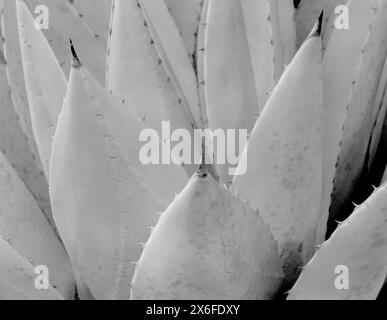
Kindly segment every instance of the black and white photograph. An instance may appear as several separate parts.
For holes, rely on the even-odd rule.
[[[244,301],[274,300],[286,306],[292,300],[387,300],[387,66],[387,0],[0,0],[0,300],[122,300],[141,301],[140,315],[154,319],[182,319],[186,316],[243,319]]]

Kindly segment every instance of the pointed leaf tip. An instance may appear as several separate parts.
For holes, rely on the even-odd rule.
[[[320,35],[322,31],[323,20],[324,16],[324,10],[322,10],[320,15],[318,19],[318,24],[317,33]]]
[[[81,63],[75,50],[74,45],[71,38],[70,39],[70,45],[72,56],[72,67],[77,68],[79,68],[81,65]]]
[[[206,177],[207,175],[206,161],[205,148],[205,137],[202,137],[202,155],[201,160],[202,162],[198,168],[197,173],[198,176],[201,177]]]
[[[323,23],[324,14],[324,10],[322,10],[320,15],[309,37],[317,37],[321,36]]]
[[[197,176],[198,176],[202,178],[208,177],[207,176],[207,171],[206,167],[202,162],[198,168],[197,172]]]

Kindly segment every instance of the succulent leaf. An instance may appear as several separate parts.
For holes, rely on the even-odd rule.
[[[90,28],[97,38],[101,41],[105,48],[107,47],[108,39],[108,35],[110,23],[110,18],[111,8],[113,0],[76,0],[72,3],[74,7],[80,16],[86,23]]]
[[[260,217],[258,211],[252,210],[250,206],[214,180],[202,165],[183,191],[162,215],[145,246],[143,254],[138,262],[133,280],[131,298],[136,299],[270,299],[281,284],[283,276],[277,246],[268,227]]]
[[[36,274],[33,267],[26,259],[22,257],[4,240],[0,236],[0,300],[62,300],[64,299],[59,292],[50,285],[47,290],[39,290],[34,288],[33,284],[36,278]]]
[[[157,220],[156,213],[164,208],[147,187],[139,182],[116,141],[110,132],[108,123],[99,111],[104,107],[108,110],[110,106],[106,106],[95,88],[97,83],[78,61],[74,61],[63,108],[59,119],[52,152],[50,178],[50,190],[55,220],[75,270],[89,288],[96,299],[115,299],[129,296],[129,286],[133,267],[132,262],[138,260],[142,251],[138,243],[146,241],[149,233],[146,227],[155,225]]]
[[[70,299],[73,297],[75,285],[70,263],[67,254],[53,229],[43,215],[35,200],[26,188],[11,165],[0,151],[0,237],[8,240],[12,248],[25,259],[31,261],[32,265],[36,266],[41,265],[47,266],[50,272],[49,277],[51,285],[56,287],[63,297]],[[33,280],[30,282],[24,284],[33,288]],[[0,295],[6,294],[0,285]],[[0,264],[3,263],[3,257],[1,257]],[[4,261],[4,263],[13,263],[10,261]],[[6,277],[6,273],[1,274]]]
[[[372,118],[373,128],[372,133],[371,140],[368,152],[368,171],[370,172],[375,159],[376,155],[382,135],[383,129],[383,125],[386,118],[387,110],[387,60],[386,60],[379,83],[378,89],[376,94],[375,101]]]
[[[345,222],[341,223],[331,237],[320,248],[308,264],[304,267],[300,277],[290,292],[288,299],[293,300],[303,300],[312,299],[325,300],[376,299],[386,277],[387,269],[387,186],[385,185],[375,191],[366,202],[356,208],[354,212]],[[348,273],[342,274],[348,276],[348,288],[340,290],[337,286],[337,279],[340,275],[336,272],[338,266],[345,266]]]
[[[4,46],[3,54],[6,68],[9,86],[11,90],[11,96],[14,108],[17,114],[20,125],[25,135],[26,139],[35,159],[35,165],[39,171],[43,171],[42,165],[40,161],[39,154],[33,133],[29,110],[28,100],[26,91],[20,47],[17,21],[16,6],[16,0],[3,0],[2,15],[1,21],[2,25],[2,36],[4,40],[3,44]]]
[[[341,142],[343,135],[343,128],[348,115],[348,106],[353,94],[353,82],[356,77],[362,61],[362,50],[366,44],[369,34],[367,26],[371,23],[372,13],[370,7],[376,3],[376,1],[351,1],[349,4],[349,9],[351,13],[351,27],[347,30],[339,30],[335,29],[332,34],[331,39],[323,57],[323,93],[324,107],[322,115],[323,159],[323,178],[322,191],[321,214],[325,214],[330,210],[332,199],[333,186],[335,177],[337,160],[339,156],[341,147]]]
[[[204,0],[164,0],[174,20],[184,42],[189,56],[191,57],[193,65],[195,63],[195,59],[194,55],[196,51],[198,30],[199,26],[203,3],[206,1]]]
[[[60,112],[66,91],[67,81],[52,51],[48,42],[39,29],[35,27],[35,22],[25,3],[21,1],[17,1],[17,14],[19,26],[19,33],[23,66],[30,112],[31,121],[34,135],[38,148],[40,156],[47,179],[49,176],[49,163],[52,145],[52,140],[54,136],[58,117]]]
[[[272,14],[269,1],[265,0],[241,0],[243,15],[249,49],[249,54],[251,61],[251,65],[253,69],[256,91],[258,102],[258,110],[253,110],[259,113],[261,113],[270,94],[273,90],[276,83],[276,63],[274,45],[274,39],[272,24]]]
[[[387,43],[383,37],[387,32],[387,1],[383,0],[379,1],[367,1],[364,9],[363,5],[355,4],[360,1],[352,0],[349,3],[349,8],[353,15],[356,8],[363,7],[363,10],[358,14],[364,21],[366,13],[370,12],[371,25],[366,25],[368,35],[366,44],[361,50],[361,62],[357,73],[351,84],[352,90],[350,99],[346,102],[347,110],[347,115],[344,123],[340,154],[338,158],[332,198],[331,212],[333,217],[340,209],[343,204],[349,200],[355,188],[356,183],[360,177],[365,162],[371,135],[372,135],[373,123],[372,119],[376,95],[380,79],[387,54]],[[330,81],[331,75],[325,74],[325,81]],[[352,16],[352,29],[355,20]],[[335,87],[335,95],[338,96],[337,91]]]
[[[0,48],[0,77],[0,150],[6,157],[17,172],[20,178],[31,193],[42,210],[50,224],[54,227],[51,211],[47,180],[42,172],[38,168],[36,164],[37,162],[31,150],[26,137],[21,127],[15,110],[13,104],[10,86],[9,88],[7,77],[6,62],[3,58],[2,48]]]
[[[95,97],[95,99],[99,101],[100,107],[98,111],[99,116],[102,117],[111,134],[114,138],[131,167],[134,171],[138,180],[149,186],[152,191],[166,206],[172,202],[175,194],[181,191],[187,182],[188,178],[182,166],[177,164],[159,164],[153,163],[148,165],[141,162],[139,157],[140,151],[144,144],[139,138],[142,132],[149,128],[130,109],[121,104],[112,96],[105,91],[86,70],[82,69],[85,81]],[[163,142],[159,140],[160,146]],[[165,181],[168,181],[167,186]]]
[[[190,60],[182,38],[164,1],[142,0],[138,1],[142,10],[160,57],[171,79],[173,85],[177,91],[180,97],[184,102],[183,106],[186,107],[186,112],[194,122],[196,128],[202,128],[202,117],[200,113],[198,92],[197,88],[195,72]]]
[[[209,128],[213,130],[221,129],[225,131],[229,129],[241,129],[250,132],[254,125],[256,118],[253,114],[259,111],[253,71],[251,64],[249,48],[245,28],[242,7],[239,1],[229,0],[210,0],[209,3],[204,54],[205,91]],[[218,164],[219,173],[224,182],[230,183],[233,177],[229,173],[229,163],[225,164]],[[215,153],[215,159],[220,159],[221,155]],[[238,142],[235,150],[239,150]]]
[[[171,78],[164,67],[155,47],[155,42],[144,19],[143,11],[137,5],[137,0],[116,0],[114,3],[112,19],[112,32],[109,42],[110,52],[108,60],[107,87],[120,100],[144,122],[144,126],[156,130],[161,138],[162,134],[162,121],[170,121],[171,130],[178,129],[187,129],[194,137],[193,130],[197,127],[195,121],[187,111],[189,108],[171,83]],[[188,164],[184,166],[189,176],[195,171],[195,166]],[[192,144],[192,155],[196,154],[194,150],[200,150],[200,144]],[[132,137],[138,140],[138,135]],[[191,163],[195,162],[193,157]]]
[[[201,10],[200,23],[198,29],[197,43],[196,54],[196,70],[198,86],[200,108],[202,117],[203,127],[206,128],[208,127],[208,121],[206,101],[205,86],[205,74],[204,69],[205,53],[205,35],[207,23],[208,15],[208,10],[209,0],[203,0],[202,11]]]
[[[296,45],[296,36],[295,13],[292,0],[268,0],[270,7],[270,21],[272,33],[272,38],[274,49],[275,77],[275,82],[278,82],[285,68],[292,60],[297,50]]]
[[[322,97],[321,68],[321,39],[316,27],[294,58],[275,88],[253,130],[234,177],[232,187],[236,189],[243,198],[248,198],[253,208],[259,208],[262,217],[270,226],[275,239],[279,241],[279,246],[283,267],[288,280],[293,280],[299,273],[299,267],[306,263],[314,252],[314,247],[324,241],[325,231],[325,226],[319,224],[321,220],[327,220],[327,214],[321,217],[318,206],[321,198],[321,121]]]
[[[104,83],[105,79],[105,61],[106,51],[101,40],[97,38],[90,29],[80,17],[72,5],[66,0],[23,0],[28,4],[31,11],[34,12],[35,8],[42,5],[47,7],[49,15],[48,17],[49,25],[48,29],[41,29],[50,44],[67,78],[70,70],[70,58],[68,54],[68,41],[71,38],[77,47],[79,55],[87,68],[89,69],[93,76],[97,78],[100,83]]]

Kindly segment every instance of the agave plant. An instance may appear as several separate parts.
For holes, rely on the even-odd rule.
[[[377,299],[387,274],[387,175],[386,165],[387,131],[387,0],[75,0],[1,0],[0,103],[0,299],[270,299],[286,297],[290,299]],[[236,141],[238,166],[222,161],[221,139],[214,133],[245,129],[248,135],[248,142]],[[141,157],[146,129],[154,131],[163,157],[177,161],[144,163]],[[184,129],[189,139],[180,141],[164,135],[165,123],[171,131]],[[47,19],[47,28],[39,26],[37,19]],[[189,157],[183,160],[179,151],[189,150]],[[194,140],[199,129],[203,134]]]

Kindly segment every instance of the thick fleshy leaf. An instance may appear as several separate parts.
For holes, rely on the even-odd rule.
[[[373,124],[373,128],[371,140],[368,153],[368,170],[370,171],[375,159],[375,158],[383,131],[383,127],[387,112],[387,59],[383,69],[382,75],[379,82],[378,90],[376,94],[373,112],[372,118]]]
[[[106,55],[106,51],[101,40],[97,38],[90,29],[80,17],[72,5],[66,0],[25,0],[33,14],[38,6],[45,6],[48,10],[48,29],[41,29],[50,44],[66,76],[68,76],[70,69],[70,58],[68,52],[68,42],[71,38],[78,49],[79,55],[92,74],[101,83],[105,83]],[[42,14],[39,10],[38,14]]]
[[[29,261],[31,265],[36,266],[43,265],[48,267],[50,283],[67,299],[73,298],[75,284],[72,273],[70,262],[62,244],[44,216],[33,197],[26,188],[11,165],[0,151],[0,235],[5,239],[7,239],[14,250],[25,259]]]
[[[387,150],[387,116],[384,121],[383,130],[382,129],[382,134],[379,146],[379,150],[382,152]],[[382,183],[385,183],[387,180],[387,165],[384,174],[382,178]],[[386,154],[385,152],[384,154]]]
[[[273,37],[272,18],[270,7],[270,2],[266,0],[241,0],[243,14],[244,24],[246,31],[249,49],[251,64],[254,74],[256,93],[258,101],[258,110],[252,110],[261,113],[270,94],[274,88],[276,81],[276,75],[274,39],[277,43],[277,39]],[[247,118],[254,119],[253,114],[246,114]]]
[[[144,164],[140,158],[140,153],[146,143],[140,140],[141,136],[148,128],[134,113],[105,91],[86,70],[82,70],[82,74],[85,82],[95,98],[99,102],[102,107],[99,111],[105,122],[109,127],[110,132],[120,147],[131,168],[135,171],[137,179],[149,187],[154,194],[167,206],[173,201],[175,194],[181,191],[188,180],[186,173],[181,165],[177,164],[159,164],[155,163],[149,164]],[[162,140],[157,140],[160,146],[162,144]],[[168,181],[167,185],[164,181]]]
[[[137,116],[148,126],[161,132],[161,125],[163,120],[165,120],[165,105],[162,91],[160,88],[162,81],[158,74],[164,72],[164,78],[168,77],[163,67],[158,64],[159,57],[157,53],[147,25],[144,25],[144,18],[141,10],[136,4],[138,0],[116,0],[113,7],[112,16],[111,32],[109,40],[109,53],[107,67],[107,88],[112,93],[120,100],[127,105],[129,109],[135,111]],[[169,89],[174,93],[173,89],[169,84]],[[181,112],[184,113],[183,107],[181,105]]]
[[[312,259],[303,269],[300,277],[291,291],[288,299],[297,300],[315,299],[324,300],[376,299],[386,277],[387,271],[387,186],[385,185],[376,190],[363,205],[357,207],[354,213],[344,222],[339,226],[329,239],[321,246]]]
[[[41,172],[43,169],[40,161],[39,154],[34,138],[29,111],[28,101],[25,84],[21,55],[17,21],[16,6],[16,0],[3,0],[2,17],[1,21],[2,25],[2,36],[4,40],[4,50],[3,52],[6,63],[6,67],[9,86],[11,90],[11,96],[14,108],[18,116],[18,120],[27,140],[29,146],[35,158],[35,164]]]
[[[260,113],[263,109],[265,104],[275,85],[280,78],[286,65],[290,63],[296,51],[296,34],[294,18],[294,9],[292,1],[287,0],[283,1],[275,0],[241,0],[247,36],[254,75],[259,108]]]
[[[38,275],[36,274],[33,266],[16,252],[5,240],[0,237],[0,300],[63,300],[63,297],[50,285],[48,289],[40,290],[35,288],[34,284]]]
[[[113,9],[112,31],[109,43],[109,51],[107,81],[108,88],[116,97],[127,105],[128,109],[134,111],[139,118],[143,121],[146,127],[156,130],[160,138],[164,139],[162,129],[162,121],[168,121],[172,132],[177,129],[187,129],[193,138],[196,126],[195,122],[187,111],[188,107],[185,101],[179,97],[178,93],[172,85],[170,78],[165,69],[155,47],[153,38],[145,21],[141,8],[137,6],[137,0],[116,0]],[[192,156],[191,161],[184,166],[189,176],[193,173],[196,167],[191,165],[195,160]],[[200,140],[198,145],[192,144],[192,151],[196,149],[200,150]]]
[[[73,3],[74,8],[75,8],[81,17],[87,24],[91,29],[96,36],[103,43],[105,48],[107,47],[109,26],[110,26],[111,7],[113,0],[75,0]]]
[[[243,197],[249,199],[253,208],[259,208],[262,217],[270,226],[274,236],[278,240],[284,270],[288,279],[293,279],[299,272],[298,267],[307,262],[314,252],[315,246],[323,241],[325,234],[325,226],[322,222],[326,223],[328,215],[320,216],[319,211],[319,206],[321,195],[321,138],[320,117],[322,105],[321,66],[321,39],[317,28],[305,42],[283,75],[270,98],[262,114],[256,123],[247,146],[240,160],[232,185]]]
[[[256,118],[254,114],[259,111],[254,82],[254,76],[250,58],[249,47],[246,35],[242,8],[239,1],[229,0],[210,0],[206,29],[204,65],[205,73],[205,91],[207,106],[207,113],[209,121],[209,128],[213,130],[220,129],[224,132],[228,129],[235,130],[244,129],[249,133],[254,125]],[[215,157],[217,161],[220,175],[225,182],[231,182],[232,176],[229,171],[229,163],[219,164],[223,156],[216,153]],[[243,149],[237,142],[236,150]]]
[[[321,210],[321,214],[324,215],[328,212],[331,206],[331,198],[335,176],[337,160],[339,156],[341,147],[341,141],[343,137],[343,127],[348,116],[348,104],[353,94],[353,87],[362,59],[362,51],[368,39],[368,26],[371,22],[372,14],[370,7],[377,2],[372,0],[370,1],[351,1],[349,9],[351,13],[351,27],[347,30],[339,30],[335,29],[332,36],[323,58],[323,96],[324,106],[322,115],[323,159],[323,176]]]
[[[0,132],[0,149],[5,155],[17,172],[19,176],[33,196],[49,221],[52,226],[54,226],[51,211],[47,181],[42,171],[36,166],[40,161],[36,159],[30,148],[27,137],[24,133],[18,120],[19,118],[15,111],[11,94],[11,89],[8,84],[7,77],[7,63],[3,54],[2,42],[0,45]]]
[[[325,50],[327,47],[331,38],[332,34],[337,28],[337,24],[342,24],[346,22],[345,18],[348,17],[349,27],[350,29],[351,25],[351,14],[349,10],[345,12],[345,8],[348,8],[348,4],[349,0],[333,0],[331,3],[327,2],[322,9],[324,10],[324,14],[326,15],[325,24],[322,35],[322,45],[323,55],[325,54]],[[346,15],[348,12],[348,16]],[[342,26],[339,27],[342,28]]]
[[[205,89],[205,71],[204,67],[205,55],[205,37],[208,14],[209,2],[211,0],[204,0],[203,2],[197,39],[196,58],[196,69],[198,81],[198,85],[200,105],[201,112],[203,123],[203,128],[208,128],[208,124],[207,107]],[[207,168],[216,180],[220,181],[220,179],[215,158],[213,140],[212,134],[209,132],[205,134],[205,147],[207,163]],[[210,159],[213,161],[208,161]]]
[[[295,13],[293,4],[293,0],[269,0],[270,10],[270,20],[274,50],[275,75],[276,83],[278,82],[285,68],[291,61],[297,51],[296,44],[296,36]]]
[[[59,119],[52,152],[50,176],[50,192],[55,220],[64,243],[69,253],[75,271],[90,289],[95,299],[129,298],[129,285],[134,269],[133,262],[138,260],[142,251],[141,242],[145,242],[149,234],[149,228],[156,224],[158,211],[164,207],[151,192],[149,188],[138,181],[134,172],[130,167],[109,129],[109,123],[104,118],[103,111],[109,109],[94,88],[96,84],[90,81],[91,75],[74,59],[64,105]]]
[[[205,90],[205,75],[204,64],[205,56],[204,58],[205,44],[205,35],[208,16],[208,9],[210,0],[203,0],[202,12],[201,13],[197,39],[196,58],[196,69],[198,85],[199,95],[199,101],[202,118],[203,125],[204,129],[208,127],[208,121],[206,101]]]
[[[187,186],[163,214],[145,246],[144,251],[137,265],[132,286],[131,299],[269,299],[275,294],[282,281],[283,274],[281,268],[277,245],[272,236],[269,228],[251,207],[214,180],[205,170],[200,169],[191,179]]]
[[[202,11],[202,6],[205,0],[164,0],[177,26],[183,40],[185,44],[188,54],[194,63],[194,55],[196,52],[196,48],[198,31],[201,13]]]
[[[184,103],[187,112],[193,120],[198,128],[202,128],[202,120],[200,112],[196,78],[195,73],[183,41],[168,9],[164,1],[142,0],[138,0],[140,6],[145,18],[161,59],[171,79],[171,81]]]
[[[348,111],[343,131],[340,154],[338,158],[332,198],[331,212],[333,216],[340,210],[341,206],[349,200],[364,167],[368,148],[371,135],[372,135],[373,123],[372,119],[376,94],[378,89],[379,80],[381,76],[387,53],[387,41],[384,40],[387,33],[387,0],[379,1],[367,1],[367,6],[360,13],[362,19],[366,19],[367,12],[370,12],[371,18],[371,26],[366,26],[369,35],[366,44],[361,50],[361,64],[356,75],[351,84],[352,88],[352,92],[350,100],[345,102],[345,106]],[[360,1],[352,0],[349,3],[350,9],[353,14],[354,6]],[[339,91],[335,87],[335,91],[330,93],[337,96]],[[332,74],[324,81],[331,81]],[[350,23],[355,24],[353,17]],[[328,77],[328,73],[324,76]]]
[[[35,27],[35,22],[25,3],[21,1],[17,1],[17,11],[22,59],[31,118],[34,135],[39,151],[41,161],[47,178],[49,177],[49,163],[52,145],[52,141],[55,131],[57,121],[66,91],[67,82],[62,70],[59,65],[49,45],[44,36],[39,29]]]

